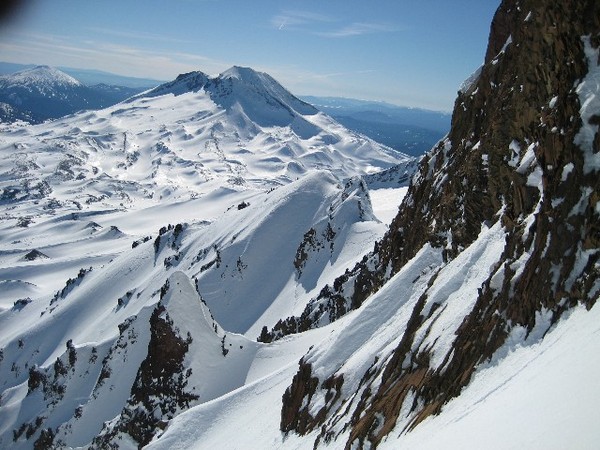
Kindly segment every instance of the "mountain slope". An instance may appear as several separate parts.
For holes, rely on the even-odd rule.
[[[410,310],[399,340],[389,340],[387,350],[375,356],[354,354],[369,370],[356,370],[330,363],[331,358],[316,348],[303,359],[298,372],[283,399],[281,430],[303,434],[318,430],[316,443],[343,438],[348,449],[377,445],[392,430],[408,432],[432,414],[438,414],[448,400],[459,395],[479,365],[490,359],[516,329],[525,329],[525,335],[543,336],[567,310],[581,304],[590,309],[597,301],[600,284],[598,277],[597,170],[597,84],[599,14],[597,2],[567,2],[559,5],[541,1],[504,1],[495,16],[486,62],[475,81],[458,94],[450,135],[426,157],[388,233],[367,259],[332,286],[309,312],[314,325],[324,313],[335,319],[341,302],[347,309],[358,307],[371,296],[418,262],[423,251],[434,248],[439,259],[412,282],[430,276],[426,290],[417,295],[399,294]],[[488,243],[490,232],[497,235]]]
[[[89,112],[31,128],[6,129],[2,136],[0,162],[5,174],[0,181],[0,201],[14,205],[10,216],[27,224],[38,215],[54,210],[78,212],[91,209],[136,208],[168,201],[188,200],[226,186],[232,189],[265,189],[285,184],[314,169],[326,169],[342,178],[374,172],[402,163],[407,165],[412,159],[346,129],[328,117],[296,99],[281,87],[275,88],[273,79],[243,81],[226,74],[211,80],[202,73],[190,73],[119,105],[96,112]]]
[[[162,432],[168,421],[195,405],[205,404],[294,363],[324,335],[320,331],[269,346],[255,342],[255,337],[282,317],[300,312],[323,284],[330,283],[363,256],[388,227],[375,217],[364,174],[385,168],[400,175],[392,179],[394,187],[404,182],[413,168],[413,160],[351,132],[288,93],[269,76],[236,67],[214,80],[194,72],[106,110],[82,113],[40,125],[6,127],[0,148],[0,203],[3,207],[0,223],[0,351],[0,446],[23,448],[57,446],[142,446]]]
[[[52,440],[58,445],[79,446],[93,442],[101,448],[109,443],[147,443],[169,420],[189,407],[210,401],[245,385],[249,379],[269,374],[295,362],[321,335],[289,340],[281,356],[271,355],[272,350],[253,340],[263,325],[272,325],[277,319],[300,309],[322,284],[330,282],[362,256],[370,244],[383,234],[385,226],[374,219],[364,185],[358,178],[342,185],[330,174],[316,172],[268,193],[256,193],[213,220],[165,227],[151,237],[133,242],[114,229],[105,234],[101,226],[85,217],[63,216],[54,221],[54,236],[68,226],[75,241],[38,247],[46,259],[23,262],[4,268],[3,273],[15,281],[26,281],[38,289],[29,290],[29,297],[0,313],[2,356],[0,375],[3,407],[0,411],[0,443],[26,449],[31,443],[48,437],[44,430],[52,429]],[[35,273],[46,266],[45,277],[54,272],[58,279],[70,270],[62,266],[72,261],[91,263],[51,295],[46,294],[51,284]],[[101,249],[86,255],[94,241]],[[157,220],[144,211],[135,211],[137,215]],[[203,203],[187,203],[203,209]],[[247,332],[249,339],[235,331]],[[104,257],[101,251],[115,252]],[[98,230],[92,234],[90,224]]]
[[[183,448],[389,448],[448,445],[494,448],[517,436],[519,444],[541,449],[565,444],[580,449],[600,439],[597,423],[597,327],[600,261],[598,225],[600,6],[594,1],[505,0],[495,15],[485,64],[458,93],[450,134],[423,158],[390,228],[375,220],[368,185],[404,179],[409,162],[271,88],[269,78],[237,68],[214,79],[196,71],[111,109],[3,134],[3,259],[10,295],[22,295],[0,313],[1,379],[0,445],[21,448],[56,446]],[[506,432],[496,442],[487,442],[499,429]],[[158,220],[172,224],[150,233]],[[375,178],[368,175],[377,168],[388,169]],[[76,275],[57,287],[67,272]],[[458,433],[473,432],[472,442]]]

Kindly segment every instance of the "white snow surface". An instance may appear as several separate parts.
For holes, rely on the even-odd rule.
[[[402,187],[400,188],[388,188],[374,189],[369,192],[375,216],[382,222],[389,225],[398,212],[398,209],[408,191],[408,187]]]
[[[410,448],[426,450],[433,449],[564,449],[593,449],[600,438],[597,424],[600,417],[596,403],[600,389],[595,381],[600,373],[600,363],[596,356],[600,350],[600,309],[597,305],[589,311],[581,307],[564,317],[541,338],[548,324],[540,315],[540,333],[531,333],[527,340],[520,328],[514,330],[512,336],[491,361],[479,368],[472,381],[457,398],[444,407],[440,415],[428,419],[410,432],[401,434],[406,422],[400,422],[379,447],[383,449]],[[441,255],[431,249],[425,249],[360,309],[332,324],[301,336],[290,337],[274,344],[277,353],[285,353],[284,348],[294,349],[301,340],[314,340],[315,346],[307,358],[316,368],[315,375],[322,377],[339,369],[345,377],[343,390],[355,393],[361,376],[376,356],[385,357],[397,344],[415,301],[427,287],[428,280],[441,264]],[[311,449],[316,437],[315,432],[303,437],[294,434],[284,435],[278,430],[281,396],[298,368],[294,362],[259,379],[223,397],[191,409],[172,421],[164,434],[147,448],[154,449],[207,449],[225,446],[231,449]],[[323,447],[329,449],[343,449],[346,443],[345,433],[340,438]],[[484,232],[485,239],[478,244],[483,248],[490,232]],[[398,292],[407,292],[399,301]],[[422,276],[410,287],[416,275]]]
[[[600,430],[597,426],[600,416],[595,400],[600,398],[600,384],[596,381],[600,370],[600,339],[600,308],[597,303],[589,312],[580,307],[558,322],[542,340],[509,342],[497,352],[499,356],[484,368],[479,369],[471,382],[458,397],[446,405],[439,416],[429,418],[411,432],[404,435],[392,432],[379,448],[385,450],[402,447],[420,450],[455,449],[475,449],[504,450],[528,448],[534,450],[595,449],[600,441]]]
[[[0,87],[6,83],[12,86],[17,86],[33,90],[38,90],[41,92],[50,92],[58,87],[64,87],[83,86],[79,81],[67,74],[53,67],[47,66],[36,66],[36,67],[22,70],[12,74],[0,76]]]
[[[13,440],[14,431],[41,416],[67,447],[86,447],[106,423],[115,424],[129,397],[140,366],[149,351],[151,314],[161,302],[181,339],[191,338],[183,368],[190,369],[187,386],[199,396],[188,411],[179,411],[163,433],[159,432],[148,448],[312,449],[316,433],[303,437],[279,432],[281,400],[303,356],[320,379],[343,372],[342,397],[351,409],[360,398],[362,377],[377,357],[382,365],[396,348],[416,303],[426,292],[425,312],[438,307],[418,330],[414,352],[427,348],[437,366],[450,350],[455,331],[469,311],[481,285],[493,272],[497,285],[504,275],[496,266],[504,247],[504,230],[499,223],[482,228],[478,239],[451,262],[445,263],[441,251],[427,245],[359,309],[326,326],[268,344],[255,342],[262,328],[301,312],[323,287],[360,261],[387,229],[407,188],[368,190],[360,176],[407,160],[404,156],[349,131],[288,93],[267,75],[236,66],[215,79],[196,71],[114,107],[80,114],[37,126],[4,128],[0,137],[0,387],[0,448],[32,448],[23,436]],[[398,435],[410,418],[406,404],[396,428],[382,444],[382,448],[550,448],[592,448],[598,442],[599,308],[576,309],[539,340],[548,325],[547,317],[540,313],[538,330],[527,340],[519,329],[489,363],[479,369],[472,383],[436,417],[430,418],[408,434]],[[533,146],[510,162],[525,174],[536,172]],[[308,406],[313,412],[326,403],[324,390],[318,390]],[[43,386],[30,387],[30,369],[46,376]],[[347,430],[326,448],[344,448]],[[334,416],[328,423],[340,433],[345,419],[336,424]],[[60,364],[68,369],[64,375],[55,376]],[[161,300],[161,290],[168,279],[169,289]],[[520,154],[517,142],[510,149]]]
[[[213,80],[200,73],[187,74],[162,87],[105,110],[82,113],[36,126],[7,126],[0,136],[0,344],[2,355],[0,366],[0,448],[31,448],[23,435],[14,442],[12,432],[44,415],[44,426],[57,430],[57,439],[71,447],[86,446],[106,422],[113,424],[128,400],[139,366],[146,357],[150,335],[149,320],[167,280],[171,287],[162,301],[180,336],[193,339],[183,367],[191,370],[188,385],[206,406],[237,391],[293,372],[300,357],[329,331],[319,330],[266,345],[255,342],[263,326],[271,327],[280,319],[301,313],[308,301],[369,252],[388,227],[374,213],[367,188],[360,176],[410,159],[349,130],[288,93],[270,77],[245,68],[234,68]],[[378,212],[398,208],[400,197],[378,199]],[[300,267],[294,264],[307,232],[313,236]],[[32,390],[28,385],[29,370],[40,372],[46,381]],[[64,376],[55,377],[56,363],[69,367]],[[70,352],[75,351],[75,363],[70,362]]]

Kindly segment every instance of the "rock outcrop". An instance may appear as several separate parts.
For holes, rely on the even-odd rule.
[[[388,233],[365,260],[325,290],[301,317],[288,319],[290,333],[318,325],[320,315],[327,314],[332,320],[361,305],[391,279],[426,246],[441,250],[446,268],[478,242],[486,229],[502,230],[503,244],[495,262],[476,292],[464,301],[469,307],[454,333],[449,335],[442,355],[439,340],[428,346],[423,343],[448,305],[433,301],[438,274],[431,276],[429,286],[415,304],[396,349],[384,360],[376,361],[363,376],[359,393],[342,395],[321,417],[314,416],[316,398],[323,398],[329,390],[324,381],[336,373],[315,375],[305,361],[283,398],[281,430],[303,434],[320,429],[316,444],[347,432],[347,448],[373,448],[396,426],[409,430],[460,393],[479,364],[490,358],[515,327],[522,327],[529,333],[537,327],[547,327],[556,322],[565,311],[580,303],[590,308],[598,299],[600,266],[599,188],[600,106],[597,101],[599,73],[600,3],[593,1],[504,0],[494,17],[484,66],[457,95],[450,134],[426,156]]]

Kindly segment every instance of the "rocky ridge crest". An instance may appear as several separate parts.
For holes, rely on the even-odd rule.
[[[305,434],[319,429],[315,446],[347,432],[347,448],[368,448],[376,445],[398,424],[407,431],[431,414],[435,414],[467,384],[479,364],[488,360],[517,326],[528,331],[553,325],[565,311],[581,303],[590,308],[598,298],[600,231],[598,224],[598,165],[600,109],[593,102],[593,82],[597,75],[600,40],[600,5],[593,1],[552,2],[539,0],[505,0],[499,8],[493,21],[485,63],[475,80],[460,91],[456,100],[450,134],[423,159],[404,201],[387,234],[361,263],[322,292],[301,318],[290,318],[289,333],[316,326],[324,313],[332,320],[359,306],[382,287],[425,247],[440,249],[444,259],[440,270],[452,264],[485,233],[481,230],[502,229],[503,250],[475,295],[468,299],[472,303],[442,356],[434,351],[437,341],[430,347],[424,344],[438,317],[445,313],[447,304],[432,303],[438,273],[430,277],[429,286],[415,304],[397,347],[384,359],[375,360],[363,376],[358,393],[344,393],[344,371],[315,375],[311,366],[311,354],[301,361],[299,370],[283,398],[281,431]]]

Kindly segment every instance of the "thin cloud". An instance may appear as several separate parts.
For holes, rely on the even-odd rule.
[[[71,38],[64,36],[40,34],[35,35],[23,35],[13,41],[0,43],[0,49],[8,60],[25,63],[35,62],[58,66],[64,66],[90,68],[131,76],[152,77],[159,79],[171,79],[180,73],[199,70],[209,73],[221,71],[232,65],[200,55],[181,52],[163,52],[159,50],[151,50],[127,45],[96,41],[90,39],[77,43]]]
[[[374,23],[353,23],[338,29],[329,31],[318,31],[313,34],[323,37],[334,38],[342,38],[378,33],[388,33],[398,31],[398,28],[386,24]]]
[[[286,11],[271,17],[271,23],[273,27],[279,30],[287,29],[290,30],[305,30],[314,25],[331,22],[335,20],[327,16],[305,11]]]
[[[343,38],[378,33],[387,33],[399,31],[398,27],[382,23],[376,23],[356,22],[348,24],[344,24],[342,20],[333,18],[325,15],[304,11],[285,11],[271,18],[271,26],[279,31],[286,30],[303,32],[321,37],[330,38]],[[335,24],[335,28],[331,27]]]
[[[190,43],[193,41],[168,37],[164,35],[135,31],[129,31],[117,30],[109,28],[99,27],[87,27],[88,30],[94,32],[110,36],[120,37],[130,39],[134,39],[148,41],[152,41],[176,43]]]

